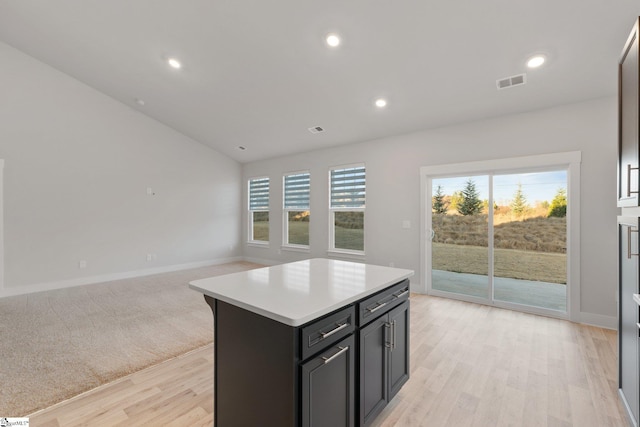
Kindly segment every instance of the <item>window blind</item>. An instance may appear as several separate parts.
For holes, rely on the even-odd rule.
[[[284,178],[284,209],[309,209],[310,204],[309,200],[310,190],[310,173],[300,173],[298,174],[286,175]]]
[[[249,181],[249,210],[269,210],[269,178],[257,178]]]
[[[364,166],[359,166],[342,169],[335,169],[331,170],[331,208],[365,208],[366,179]]]

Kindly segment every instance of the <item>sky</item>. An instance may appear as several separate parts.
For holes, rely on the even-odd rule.
[[[546,201],[551,202],[559,188],[567,189],[567,170],[527,173],[501,175],[494,175],[493,180],[494,202],[501,206],[508,205],[513,199],[518,187],[519,182],[522,186],[522,191],[529,205],[533,206],[536,201]],[[442,187],[442,192],[446,195],[450,195],[457,191],[461,191],[470,177],[474,181],[481,200],[488,199],[489,195],[488,187],[489,179],[487,175],[480,175],[476,176],[469,176],[441,178],[433,178],[432,183],[433,195],[440,184]]]

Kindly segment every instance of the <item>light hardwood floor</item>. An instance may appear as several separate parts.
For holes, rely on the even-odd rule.
[[[374,427],[391,426],[479,426],[619,427],[627,425],[617,393],[617,332],[528,314],[435,297],[411,295],[411,379],[374,423]],[[213,353],[211,345],[183,356],[136,373],[30,416],[31,426],[211,426],[213,418]]]

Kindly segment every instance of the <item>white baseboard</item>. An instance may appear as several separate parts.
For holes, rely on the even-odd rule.
[[[209,266],[245,260],[243,257],[228,257],[207,261],[203,261],[144,269],[125,272],[108,274],[96,276],[90,276],[58,281],[49,282],[17,287],[7,287],[0,289],[0,298],[50,290],[66,288],[123,279],[131,278],[176,271]]]
[[[608,316],[590,313],[584,312],[580,312],[580,323],[599,327],[607,329],[616,330],[618,329],[618,321],[617,317],[613,316]]]

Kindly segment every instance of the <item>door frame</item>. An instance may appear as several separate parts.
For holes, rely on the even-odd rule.
[[[431,199],[430,177],[450,175],[472,175],[517,173],[523,169],[533,169],[548,170],[554,168],[563,168],[567,170],[567,309],[566,314],[557,311],[493,300],[491,294],[490,305],[579,322],[580,312],[580,175],[581,151],[574,151],[521,157],[497,159],[442,165],[424,166],[420,168],[421,214],[420,234],[421,262],[420,292],[427,294],[435,294],[431,288],[431,248],[430,241],[432,198]],[[458,299],[476,303],[487,304],[484,300],[451,293]]]

